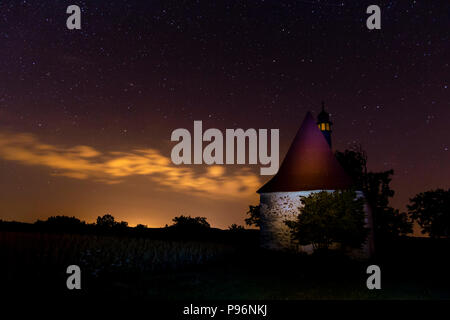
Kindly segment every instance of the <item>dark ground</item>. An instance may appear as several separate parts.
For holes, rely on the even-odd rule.
[[[450,299],[449,252],[449,240],[422,238],[405,238],[378,245],[378,257],[373,261],[353,261],[337,254],[325,256],[304,256],[264,251],[256,246],[257,233],[242,235],[231,234],[220,241],[154,240],[137,239],[132,237],[54,234],[45,234],[33,232],[10,232],[0,231],[0,250],[2,282],[2,293],[12,299],[29,297],[52,298],[56,297],[107,298],[157,300],[248,300],[385,299]],[[82,291],[69,291],[66,287],[67,274],[64,269],[70,264],[79,264],[82,271]],[[374,263],[381,267],[382,290],[368,290],[366,286],[366,267]],[[117,267],[110,261],[115,255],[126,261],[133,260],[126,266]],[[87,248],[92,251],[95,263],[78,254]],[[144,252],[152,252],[150,259],[140,259]],[[97,254],[96,247],[104,251]],[[142,265],[152,266],[146,269]],[[163,256],[166,251],[171,253]]]

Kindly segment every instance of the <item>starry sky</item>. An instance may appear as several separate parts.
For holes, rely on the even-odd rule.
[[[203,128],[273,128],[280,129],[280,160],[284,156],[307,111],[317,117],[322,99],[334,122],[333,147],[340,151],[359,143],[367,151],[369,171],[395,170],[392,186],[396,193],[391,205],[403,211],[409,198],[419,192],[440,187],[448,188],[450,179],[450,103],[449,84],[450,66],[449,21],[450,5],[449,1],[283,1],[133,1],[15,1],[0,2],[0,219],[32,222],[53,215],[73,215],[92,223],[99,215],[108,213],[133,225],[140,223],[153,227],[165,226],[176,215],[206,216],[213,227],[225,228],[233,223],[243,224],[248,205],[259,203],[256,191],[271,176],[259,176],[259,165],[207,166],[174,166],[170,160],[172,130],[186,128],[193,132],[193,120],[203,120]],[[73,3],[81,7],[81,30],[68,30],[66,8]],[[381,7],[381,30],[368,30],[366,8],[373,3]]]

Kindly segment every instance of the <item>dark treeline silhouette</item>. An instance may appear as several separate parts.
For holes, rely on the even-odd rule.
[[[114,217],[108,213],[102,216],[98,216],[95,223],[88,223],[73,216],[72,217],[61,215],[49,217],[47,220],[38,220],[34,223],[28,223],[12,221],[4,221],[0,220],[0,231],[32,232],[53,233],[85,234],[111,236],[121,236],[142,237],[161,240],[199,240],[223,242],[241,242],[249,244],[256,244],[258,240],[259,230],[245,229],[241,226],[233,225],[227,230],[212,228],[205,217],[194,217],[181,215],[173,218],[173,224],[160,228],[149,228],[145,225],[139,224],[134,227],[130,227],[126,221],[116,221]]]
[[[381,172],[368,172],[366,165],[368,160],[366,154],[359,145],[351,150],[346,150],[343,152],[336,151],[336,156],[338,160],[355,182],[355,187],[363,191],[368,202],[372,210],[374,220],[375,232],[375,238],[378,242],[389,241],[412,233],[414,221],[422,228],[422,234],[426,235],[433,238],[450,238],[450,189],[447,190],[439,189],[422,192],[409,199],[409,203],[406,207],[407,211],[402,211],[392,208],[389,203],[395,192],[391,188],[390,184],[394,173],[393,169]]]

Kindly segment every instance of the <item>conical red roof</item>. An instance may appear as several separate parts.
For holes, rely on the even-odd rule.
[[[319,129],[312,115],[308,112],[287,153],[276,175],[256,192],[261,193],[291,191],[322,190],[346,189],[352,186],[352,181],[341,166],[335,157],[325,138]]]

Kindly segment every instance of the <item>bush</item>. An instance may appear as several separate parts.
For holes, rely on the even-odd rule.
[[[450,190],[437,189],[417,194],[414,198],[410,199],[411,204],[407,206],[411,217],[414,220],[422,227],[422,233],[434,238],[442,237],[449,238],[450,236]]]
[[[322,191],[301,199],[303,207],[299,208],[300,213],[296,221],[286,221],[286,224],[291,228],[293,237],[298,240],[301,245],[307,245],[312,244],[315,250],[320,249],[328,249],[334,243],[340,243],[343,247],[360,248],[366,239],[368,234],[368,230],[365,226],[363,205],[364,199],[357,199],[355,191],[336,191],[331,193]]]

